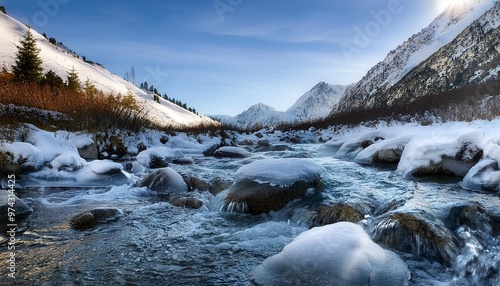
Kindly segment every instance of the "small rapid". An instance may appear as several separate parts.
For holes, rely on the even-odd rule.
[[[34,211],[26,222],[27,230],[19,234],[17,251],[18,275],[13,285],[102,285],[251,285],[248,274],[267,258],[278,253],[299,234],[316,225],[328,224],[343,215],[342,219],[359,218],[359,222],[377,243],[396,252],[407,263],[412,275],[409,285],[500,285],[500,242],[499,236],[500,198],[496,194],[472,192],[460,188],[457,181],[437,182],[421,180],[415,181],[406,180],[389,168],[366,167],[356,163],[332,158],[331,154],[317,151],[318,145],[299,145],[292,151],[260,153],[251,158],[237,159],[193,158],[195,164],[191,166],[180,165],[172,166],[181,174],[195,174],[201,178],[217,178],[234,181],[234,174],[239,167],[263,158],[308,157],[326,168],[321,185],[301,199],[293,200],[281,210],[259,215],[243,214],[245,205],[224,205],[228,188],[214,196],[208,192],[193,191],[191,195],[204,203],[200,210],[176,207],[145,187],[122,186],[87,188],[52,188],[48,187],[19,190],[19,196],[33,207]],[[108,222],[86,231],[78,231],[70,228],[69,220],[72,215],[98,207],[119,209],[121,213],[118,220]],[[5,277],[7,250],[3,246],[0,252],[0,275]]]

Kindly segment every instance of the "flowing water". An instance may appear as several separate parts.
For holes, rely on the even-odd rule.
[[[347,202],[369,213],[361,223],[369,233],[377,234],[382,224],[377,224],[377,213],[384,206],[398,201],[408,210],[423,210],[426,216],[437,220],[442,212],[452,204],[474,202],[481,204],[492,217],[500,218],[500,200],[499,195],[466,191],[459,187],[456,180],[437,182],[430,180],[407,181],[389,168],[368,167],[333,158],[331,153],[318,152],[318,145],[296,145],[294,151],[259,153],[248,159],[219,159],[195,156],[193,166],[171,166],[182,174],[190,174],[206,180],[216,178],[233,180],[233,174],[240,166],[261,158],[296,157],[309,157],[326,167],[321,190],[308,194],[306,198],[292,202],[281,211],[256,216],[221,211],[225,191],[214,197],[207,192],[195,192],[194,196],[204,202],[204,206],[198,210],[179,208],[161,200],[155,193],[144,188],[121,186],[102,188],[58,188],[20,189],[17,194],[34,208],[34,212],[27,221],[27,231],[17,234],[16,253],[16,279],[7,278],[9,253],[4,244],[0,249],[0,278],[3,285],[252,285],[248,278],[249,272],[266,258],[276,254],[298,234],[308,229],[316,206],[337,202]],[[459,249],[456,258],[448,265],[424,258],[426,244],[420,244],[418,235],[413,241],[412,251],[397,252],[408,265],[412,273],[410,285],[500,285],[500,245],[498,235],[494,236],[493,221],[485,220],[475,228],[465,225],[458,225],[451,230],[458,240]],[[71,215],[98,207],[115,207],[121,210],[120,218],[87,231],[78,231],[68,227]]]

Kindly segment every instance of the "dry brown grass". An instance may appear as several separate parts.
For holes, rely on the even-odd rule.
[[[3,105],[0,115],[0,125],[24,123],[32,123],[44,127],[63,128],[68,130],[109,131],[118,128],[137,132],[143,127],[148,127],[152,124],[146,119],[146,112],[136,102],[132,95],[122,96],[124,95],[104,94],[87,82],[83,90],[76,91],[65,88],[52,89],[48,86],[42,86],[37,83],[13,82],[11,74],[3,73],[0,76],[0,104]],[[55,112],[44,112],[44,110]]]

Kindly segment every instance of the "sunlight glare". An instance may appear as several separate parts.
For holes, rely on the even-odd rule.
[[[436,0],[435,7],[436,7],[435,9],[440,13],[441,13],[450,5],[453,0]]]

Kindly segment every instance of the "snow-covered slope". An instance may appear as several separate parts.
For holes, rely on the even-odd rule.
[[[261,103],[252,106],[243,112],[233,117],[231,116],[212,116],[224,123],[244,128],[249,128],[254,127],[258,125],[263,126],[268,126],[278,124],[281,120],[282,112],[277,111],[276,109],[268,105]]]
[[[342,85],[333,85],[322,81],[315,86],[298,99],[296,103],[285,112],[295,117],[295,120],[306,120],[322,118],[326,117],[329,113],[336,105],[345,92],[348,86]]]
[[[57,47],[52,44],[40,34],[32,30],[34,36],[37,40],[38,47],[41,49],[40,56],[43,62],[44,71],[52,70],[61,78],[66,79],[68,73],[73,67],[77,72],[82,82],[89,78],[97,88],[105,92],[124,95],[130,92],[136,96],[139,104],[144,105],[150,119],[160,124],[188,125],[192,125],[205,122],[212,122],[212,120],[206,117],[201,117],[175,105],[166,100],[160,99],[160,104],[154,102],[153,98],[132,84],[113,74],[101,66],[85,62],[72,53],[61,47]],[[8,15],[0,13],[0,68],[6,68],[8,71],[14,62],[17,46],[27,30],[26,26]]]
[[[239,126],[245,128],[253,127],[257,125],[264,126],[272,126],[281,123],[296,122],[325,118],[343,95],[349,86],[337,85],[333,85],[322,81],[315,86],[299,98],[296,103],[284,112],[278,111],[272,107],[261,103],[252,106],[248,109],[240,114],[233,117],[229,116],[219,115],[213,117],[223,122]]]
[[[407,76],[410,71],[411,71],[438,51],[449,44],[455,39],[475,21],[482,17],[486,12],[494,7],[498,0],[459,0],[454,2],[426,28],[419,33],[414,35],[404,43],[388,54],[384,60],[372,68],[354,87],[350,89],[340,101],[337,108],[333,112],[363,109],[373,107],[388,101],[392,101],[389,94],[389,90]],[[421,83],[426,80],[420,79]]]

